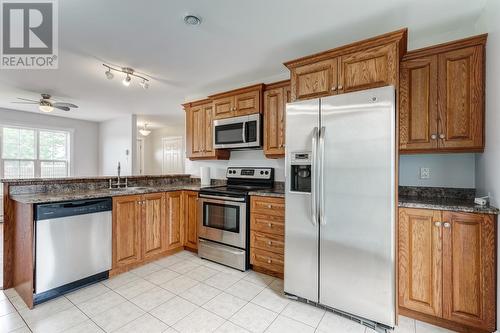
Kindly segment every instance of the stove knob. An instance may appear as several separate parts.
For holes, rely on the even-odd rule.
[[[264,171],[260,171],[260,174],[263,175],[264,173]]]
[[[269,173],[269,171],[265,171],[265,175],[268,175]]]

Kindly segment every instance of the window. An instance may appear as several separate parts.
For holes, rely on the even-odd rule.
[[[2,178],[29,178],[40,177],[45,178],[70,176],[69,145],[70,147],[70,133],[65,131],[15,127],[0,127],[1,131],[1,160],[0,169]]]

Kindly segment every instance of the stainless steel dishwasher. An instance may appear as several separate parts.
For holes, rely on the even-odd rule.
[[[62,202],[47,204],[40,204],[35,206],[35,273],[34,302],[37,304],[92,283],[108,278],[108,272],[111,268],[112,262],[112,202],[110,198]]]

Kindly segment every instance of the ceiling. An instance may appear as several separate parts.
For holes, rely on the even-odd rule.
[[[78,104],[81,108],[68,112],[57,111],[56,115],[96,121],[101,121],[129,114],[140,114],[146,122],[148,116],[157,121],[182,122],[184,117],[180,104],[191,99],[257,82],[271,82],[288,76],[282,62],[404,27],[409,27],[410,48],[474,32],[473,27],[487,0],[347,0],[252,0],[147,0],[60,0],[59,5],[59,70],[0,70],[0,107],[37,112],[36,107],[12,104],[16,97],[37,98],[40,92],[49,92],[56,98]],[[117,74],[112,81],[105,79],[103,62],[120,66],[130,66],[153,77],[150,89],[144,91],[135,80],[129,88],[123,86]],[[199,15],[203,20],[200,26],[186,26],[182,19],[188,13]]]

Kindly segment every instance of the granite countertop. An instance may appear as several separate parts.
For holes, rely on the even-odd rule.
[[[48,184],[57,184],[63,183],[65,184],[87,182],[106,181],[110,179],[116,180],[117,176],[90,176],[86,177],[72,177],[50,178],[33,178],[11,179],[0,179],[0,183],[12,185],[25,185]],[[188,178],[192,177],[188,174],[167,174],[163,175],[146,175],[126,176],[122,176],[122,181],[126,178],[129,180],[149,180],[171,178]]]
[[[284,198],[285,196],[284,191],[279,189],[267,189],[265,190],[258,190],[249,192],[249,195],[254,196],[264,196],[275,197]]]
[[[472,201],[466,201],[458,199],[448,198],[428,198],[408,197],[400,196],[399,199],[398,206],[408,208],[417,208],[438,210],[466,212],[486,214],[492,214],[499,215],[499,209],[495,207],[489,206],[483,206],[477,205]]]
[[[50,192],[21,194],[14,194],[10,196],[12,200],[26,204],[49,203],[65,201],[88,199],[110,197],[142,194],[185,190],[192,191],[199,191],[201,187],[200,185],[186,184],[172,184],[174,185],[152,186],[137,188],[131,188],[119,190],[101,189],[66,192]]]
[[[476,195],[476,189],[432,187],[399,186],[398,207],[429,209],[437,210],[454,211],[497,215],[500,211],[496,207],[488,206],[482,206],[474,204],[474,199]]]

